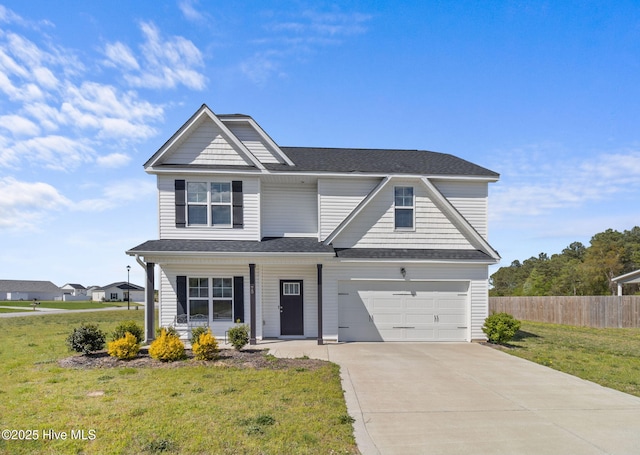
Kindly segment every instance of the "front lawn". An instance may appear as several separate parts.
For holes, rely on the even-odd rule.
[[[640,396],[640,329],[599,329],[523,321],[520,330],[509,344],[513,348],[505,349],[508,353],[626,393]]]
[[[47,453],[124,454],[168,453],[191,454],[304,454],[357,453],[350,419],[347,412],[337,366],[328,362],[315,369],[299,367],[255,369],[193,364],[173,364],[163,368],[129,367],[86,369],[63,368],[58,361],[73,354],[67,351],[64,340],[73,328],[84,322],[96,323],[108,334],[120,321],[134,319],[142,325],[144,311],[116,311],[58,315],[54,314],[0,320],[0,378],[0,430],[37,430],[38,439],[32,440],[0,440],[0,453],[22,454]],[[29,433],[15,433],[19,439]]]
[[[74,310],[81,309],[97,309],[118,306],[123,306],[121,302],[109,302],[105,303],[90,301],[39,301],[40,303],[37,307],[56,309]],[[30,309],[33,309],[33,301],[0,301],[0,306],[17,307],[22,307]],[[124,302],[124,306],[126,306],[126,302]],[[134,306],[133,302],[131,305]]]

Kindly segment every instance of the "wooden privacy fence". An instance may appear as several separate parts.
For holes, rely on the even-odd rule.
[[[550,323],[599,328],[640,328],[640,296],[546,296],[540,297],[525,296],[521,297],[489,297],[489,312],[504,312],[509,313],[517,319]]]

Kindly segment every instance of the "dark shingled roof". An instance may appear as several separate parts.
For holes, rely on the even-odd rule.
[[[284,253],[328,254],[347,259],[408,259],[431,260],[492,260],[491,256],[477,250],[441,249],[402,249],[392,248],[388,249],[358,248],[335,248],[317,241],[313,238],[302,238],[286,237],[284,238],[265,238],[261,241],[211,240],[176,239],[151,240],[133,248],[127,252],[132,254],[157,253]]]
[[[444,249],[399,249],[395,248],[385,249],[361,248],[339,249],[335,249],[337,257],[348,259],[410,259],[433,260],[493,260],[490,256],[483,252],[478,250]]]
[[[149,252],[208,252],[223,253],[227,252],[236,253],[316,253],[333,254],[334,250],[331,246],[326,246],[312,238],[303,238],[285,237],[283,238],[265,238],[261,241],[227,240],[209,240],[175,239],[150,240],[128,251],[132,253]]]
[[[452,155],[434,152],[418,150],[406,150],[331,148],[280,147],[283,152],[295,163],[295,167],[282,164],[264,164],[267,169],[277,171],[294,171],[365,173],[395,173],[429,175],[452,175],[477,176],[497,178],[499,174]]]

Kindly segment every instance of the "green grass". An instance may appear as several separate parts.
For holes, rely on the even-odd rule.
[[[9,313],[20,312],[24,312],[24,310],[15,309],[1,308],[0,306],[0,313]]]
[[[120,321],[134,319],[142,325],[144,312],[113,311],[0,319],[0,378],[0,429],[38,430],[40,435],[37,441],[0,440],[0,454],[106,454],[178,453],[183,454],[304,454],[357,453],[350,420],[345,418],[347,414],[337,365],[329,363],[314,371],[305,369],[261,370],[191,365],[179,368],[143,368],[123,367],[110,369],[72,370],[59,367],[57,360],[70,356],[64,341],[73,328],[84,322],[96,323],[109,334]],[[44,431],[68,432],[68,440],[43,439]],[[81,430],[88,439],[94,434],[95,440],[71,439],[71,432]]]
[[[640,396],[640,329],[601,329],[569,326],[523,321],[520,331],[509,344],[515,349],[506,349],[508,353],[626,393]]]
[[[121,302],[109,302],[105,303],[90,301],[41,301],[39,307],[46,308],[71,310],[84,309],[95,309],[118,306],[123,306]],[[33,309],[32,301],[0,301],[0,306],[21,307]],[[124,306],[126,306],[126,302],[124,302]]]

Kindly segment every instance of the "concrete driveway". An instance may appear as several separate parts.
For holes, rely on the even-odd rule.
[[[327,359],[340,365],[349,413],[356,419],[354,425],[357,444],[363,454],[466,454],[520,454],[543,455],[640,454],[640,398],[612,390],[509,355],[482,345],[465,343],[353,343],[316,346],[308,342],[264,343],[275,356],[307,356]]]

